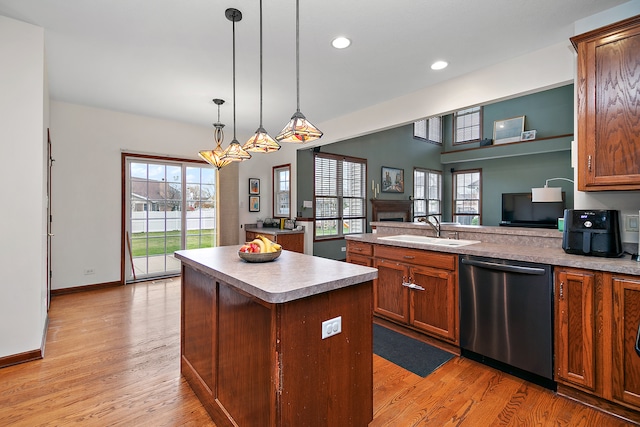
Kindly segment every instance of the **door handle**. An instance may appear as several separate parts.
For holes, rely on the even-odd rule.
[[[635,348],[636,353],[640,356],[640,325],[639,323],[637,335],[636,337]]]

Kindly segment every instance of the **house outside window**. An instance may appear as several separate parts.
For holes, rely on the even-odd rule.
[[[342,238],[345,234],[364,233],[366,229],[366,160],[352,157],[339,156],[323,153],[316,153],[314,157],[314,176],[315,186],[314,195],[315,217],[314,238],[318,240],[336,238]]]
[[[461,144],[479,141],[481,139],[482,131],[482,107],[473,107],[467,109],[461,110],[454,113],[454,144]]]
[[[418,168],[414,168],[413,208],[414,220],[431,215],[435,215],[440,222],[442,219],[442,174],[440,171]]]
[[[414,138],[424,140],[435,144],[442,145],[442,119],[439,115],[428,119],[424,119],[414,122],[413,126],[414,132]]]
[[[465,225],[482,225],[481,214],[481,200],[482,196],[481,173],[481,169],[475,170],[459,171],[453,172],[453,221]]]

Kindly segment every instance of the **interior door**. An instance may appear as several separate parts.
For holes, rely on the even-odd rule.
[[[46,186],[47,206],[46,210],[47,216],[46,220],[47,226],[47,243],[46,247],[47,269],[46,277],[47,299],[47,311],[50,307],[51,283],[52,273],[51,269],[52,264],[51,243],[53,235],[52,230],[52,214],[51,210],[52,204],[51,200],[52,176],[51,172],[54,160],[52,157],[52,148],[50,134],[50,130],[47,128],[47,165]]]

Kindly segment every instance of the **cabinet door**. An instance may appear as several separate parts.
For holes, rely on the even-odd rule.
[[[375,266],[378,270],[378,277],[374,282],[374,312],[386,318],[404,323],[408,323],[409,318],[408,297],[408,288],[402,285],[408,281],[409,270],[407,266],[396,262],[384,259],[376,259]]]
[[[245,238],[247,242],[254,240],[257,236],[257,233],[256,233],[249,231],[245,231]]]
[[[457,344],[459,340],[457,330],[457,299],[456,276],[455,272],[445,270],[423,267],[410,267],[410,281],[424,289],[414,288],[410,290],[410,324],[415,327],[425,332]]]
[[[640,356],[636,351],[636,344],[640,323],[640,281],[636,278],[626,278],[614,277],[612,281],[614,294],[613,311],[613,392],[614,398],[622,402],[640,407]]]
[[[593,390],[595,386],[595,367],[594,363],[595,343],[594,313],[595,285],[595,276],[592,272],[577,270],[562,269],[556,270],[555,285],[556,317],[556,370],[557,376],[556,380],[581,386],[588,389]]]
[[[295,252],[302,253],[304,252],[304,234],[300,233],[296,233],[292,234],[277,234],[273,236],[275,240],[271,239],[280,244],[283,249]]]
[[[640,144],[638,144],[638,135],[640,131],[640,102],[638,98],[638,75],[640,71],[640,15],[628,20],[572,38],[578,53],[578,135],[579,149],[578,186],[579,190],[640,190]]]

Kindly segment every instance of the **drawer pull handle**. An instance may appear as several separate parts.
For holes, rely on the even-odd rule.
[[[417,290],[426,290],[423,287],[414,283],[406,282],[404,280],[404,276],[402,286],[412,289]]]
[[[564,299],[564,283],[562,280],[560,283],[559,293],[559,297],[560,299]]]
[[[404,255],[403,258],[406,259],[415,259],[415,256]]]

